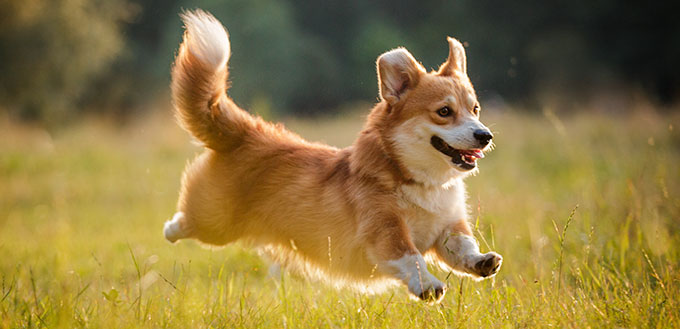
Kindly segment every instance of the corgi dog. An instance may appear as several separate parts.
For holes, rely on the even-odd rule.
[[[459,41],[448,37],[449,57],[437,71],[427,72],[404,47],[390,50],[377,58],[377,70],[380,100],[371,111],[363,129],[353,145],[343,149],[307,141],[278,124],[271,124],[240,109],[227,94],[228,60],[230,56],[230,42],[225,28],[211,14],[197,10],[181,14],[186,30],[172,69],[172,96],[177,118],[182,127],[204,145],[205,150],[185,168],[176,214],[164,225],[164,237],[171,242],[190,237],[208,245],[223,245],[239,240],[266,250],[278,262],[301,270],[333,284],[372,288],[396,282],[405,284],[411,294],[429,302],[438,302],[443,298],[447,286],[428,271],[426,258],[459,274],[481,279],[495,276],[503,258],[495,252],[482,253],[468,223],[464,178],[477,170],[477,161],[491,145],[492,132],[479,121],[480,107],[473,87],[467,75],[465,50]]]

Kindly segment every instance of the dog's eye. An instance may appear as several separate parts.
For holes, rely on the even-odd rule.
[[[439,116],[444,117],[450,116],[452,114],[452,110],[447,106],[444,107],[439,109],[437,112]]]
[[[473,113],[476,115],[479,115],[480,109],[479,105],[475,105],[473,109]]]

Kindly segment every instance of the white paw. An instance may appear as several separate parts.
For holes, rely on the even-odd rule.
[[[422,300],[425,301],[437,303],[441,301],[446,291],[446,286],[435,277],[426,271],[419,276],[413,276],[409,282],[408,287],[410,292]]]
[[[495,275],[500,269],[503,260],[502,256],[494,252],[488,252],[488,253],[479,255],[472,260],[469,264],[470,273],[474,275],[478,276],[482,278],[487,278]]]
[[[186,237],[185,233],[182,229],[180,221],[184,220],[184,216],[185,216],[183,212],[176,212],[171,221],[166,221],[164,225],[164,231],[163,229],[164,236],[167,240],[173,243],[182,238]]]

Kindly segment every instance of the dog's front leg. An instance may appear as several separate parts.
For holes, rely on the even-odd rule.
[[[421,254],[417,251],[409,251],[397,259],[388,260],[383,262],[380,267],[387,273],[405,283],[412,294],[425,301],[434,302],[440,302],[444,295],[446,290],[445,285],[428,271],[426,262]]]
[[[423,300],[431,302],[438,302],[443,298],[446,289],[445,285],[430,273],[427,268],[427,265],[422,255],[413,244],[405,224],[398,219],[388,220],[388,224],[383,223],[376,235],[376,239],[369,244],[368,255],[372,262],[377,264],[377,269],[384,274],[398,279],[408,286],[409,292]]]
[[[480,253],[478,244],[471,232],[469,225],[466,221],[462,221],[456,223],[443,232],[437,243],[436,252],[442,260],[453,269],[460,272],[466,273],[476,278],[486,278],[494,276],[499,270],[503,260],[501,256],[495,252],[489,252],[484,254]]]

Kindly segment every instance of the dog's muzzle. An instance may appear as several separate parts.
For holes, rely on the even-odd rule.
[[[476,149],[462,150],[456,149],[452,147],[448,144],[441,138],[435,135],[431,137],[431,141],[430,142],[433,147],[440,152],[450,157],[452,162],[453,163],[463,170],[467,171],[476,168],[476,160],[485,157],[481,149]]]

